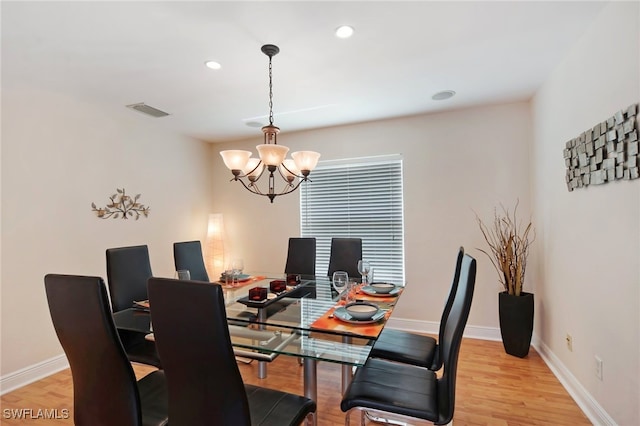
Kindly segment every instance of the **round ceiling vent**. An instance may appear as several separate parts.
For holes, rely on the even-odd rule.
[[[444,100],[448,99],[452,97],[456,94],[456,92],[452,90],[445,90],[434,94],[432,97],[433,100]]]

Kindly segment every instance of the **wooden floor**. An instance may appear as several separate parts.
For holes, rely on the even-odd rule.
[[[501,342],[464,339],[460,352],[454,421],[455,426],[466,425],[585,425],[591,424],[533,348],[527,358],[521,359],[504,354]],[[2,396],[0,421],[1,425],[72,425],[73,404],[71,375],[68,369]],[[344,414],[340,409],[340,364],[318,363],[318,422],[319,426],[344,424]],[[261,380],[256,378],[257,364],[239,364],[245,382],[302,394],[303,370],[295,358],[280,356],[268,367],[268,378]],[[38,409],[57,409],[59,414],[68,408],[70,419],[47,420],[41,419],[26,421],[5,418],[6,409],[32,409],[35,414]],[[152,368],[135,364],[134,368],[139,378],[153,369]],[[432,424],[427,422],[415,422],[416,425]],[[359,424],[354,417],[351,424]]]

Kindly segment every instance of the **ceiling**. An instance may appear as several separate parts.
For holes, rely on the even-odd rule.
[[[260,135],[259,126],[268,123],[268,59],[259,49],[265,43],[277,44],[281,50],[273,59],[274,123],[285,132],[468,107],[473,105],[529,99],[595,19],[605,3],[599,2],[454,2],[400,1],[194,2],[2,2],[2,87],[28,86],[61,92],[107,109],[124,109],[126,105],[142,102],[171,114],[164,118],[153,118],[132,110],[125,110],[143,120],[150,120],[166,131],[178,132],[213,143]],[[333,31],[340,25],[352,25],[356,32],[349,40],[336,38]],[[434,101],[431,95],[443,90],[454,90],[458,94],[449,100]],[[222,69],[215,71],[203,66],[208,59],[221,63]]]

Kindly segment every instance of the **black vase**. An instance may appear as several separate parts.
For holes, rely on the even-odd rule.
[[[522,358],[528,355],[533,329],[534,307],[534,295],[531,293],[522,292],[520,296],[509,295],[506,291],[499,293],[499,317],[501,334],[504,348],[507,354]]]

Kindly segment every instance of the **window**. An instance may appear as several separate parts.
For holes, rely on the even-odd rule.
[[[374,279],[378,281],[385,280],[404,283],[403,192],[402,169],[402,157],[396,156],[321,162],[311,175],[311,182],[301,185],[300,208],[302,237],[316,237],[317,243],[316,274],[321,275],[327,274],[329,260],[331,237],[354,237],[363,239],[363,258],[369,260],[374,270]]]

